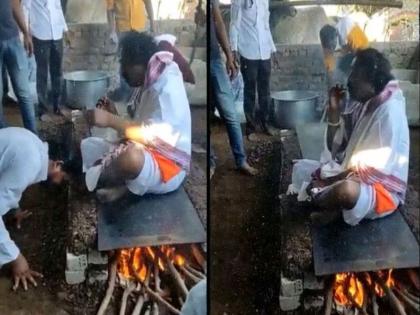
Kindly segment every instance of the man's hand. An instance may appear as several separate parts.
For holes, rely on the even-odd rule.
[[[272,65],[274,69],[278,69],[280,65],[280,62],[277,54],[276,53],[272,53],[271,57],[272,63]]]
[[[238,68],[234,61],[233,57],[229,57],[226,62],[226,69],[229,76],[231,80],[236,77],[238,70]]]
[[[87,110],[86,113],[86,118],[88,122],[89,125],[94,126],[105,128],[109,126],[110,120],[112,116],[113,115],[104,110],[100,109],[95,109],[91,110]]]
[[[329,98],[328,117],[330,122],[333,123],[338,123],[340,114],[340,106],[341,102],[345,95],[345,90],[343,86],[344,85],[335,85],[337,86],[331,88],[329,92]]]
[[[63,39],[66,46],[69,47],[70,47],[71,43],[68,33],[69,32],[65,32],[63,35]]]
[[[96,108],[103,110],[115,115],[118,115],[118,113],[114,103],[107,97],[106,96],[99,99],[96,105]]]
[[[44,276],[37,272],[30,269],[27,261],[23,255],[19,253],[19,256],[13,261],[11,263],[13,278],[13,290],[16,291],[21,283],[26,292],[28,288],[28,281],[37,287],[37,283],[34,278],[41,278]]]
[[[16,228],[19,229],[21,228],[21,223],[26,219],[32,215],[32,214],[33,213],[28,210],[17,209],[14,215],[14,218],[16,222]]]
[[[239,66],[240,64],[240,55],[238,51],[232,51],[233,58],[236,65]]]
[[[24,47],[27,52],[28,56],[31,57],[33,53],[34,48],[33,47],[32,36],[28,34],[25,34],[23,39],[24,41]]]

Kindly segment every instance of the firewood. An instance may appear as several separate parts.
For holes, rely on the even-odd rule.
[[[159,308],[157,303],[155,301],[152,306],[152,308],[151,315],[159,315]]]
[[[389,300],[391,305],[396,312],[400,315],[407,315],[403,306],[401,303],[389,287],[388,287],[383,279],[375,274],[376,273],[370,273],[372,280],[373,280],[379,284],[379,285],[388,297]]]
[[[132,281],[128,281],[128,283],[123,292],[122,298],[121,301],[120,311],[119,314],[121,315],[125,315],[127,304],[127,300],[130,294],[135,290],[136,286],[134,282]]]
[[[330,286],[329,284],[328,290],[326,296],[325,302],[324,315],[331,315],[333,302],[334,288],[334,280],[332,277],[329,282]]]
[[[358,305],[354,298],[350,293],[348,289],[350,284],[350,280],[351,278],[350,276],[346,278],[345,289],[344,293],[345,291],[346,296],[351,302],[356,310],[364,315],[368,315],[366,311],[363,310],[362,307]],[[356,274],[354,274],[355,280],[356,282],[358,279],[358,278]],[[366,298],[364,295],[364,299]]]
[[[418,292],[419,290],[420,292],[420,278],[418,273],[413,269],[408,269],[407,272],[407,274],[412,283]]]
[[[420,304],[415,302],[416,301],[411,300],[404,292],[396,288],[393,288],[393,291],[397,293],[402,299],[405,303],[418,313],[420,313]]]
[[[373,292],[371,294],[372,307],[373,315],[379,315],[379,305],[378,305],[375,291],[373,289]]]
[[[175,283],[180,290],[183,297],[186,298],[187,294],[188,294],[188,290],[186,286],[184,281],[172,262],[162,251],[158,250],[156,255],[159,255],[160,259],[164,260]]]
[[[161,288],[160,282],[161,284],[160,275],[160,271],[158,263],[159,258],[156,254],[154,261],[154,281],[155,291],[162,296],[164,292]]]
[[[192,244],[191,247],[192,253],[194,257],[197,261],[201,267],[205,274],[207,274],[207,264],[205,259],[202,255],[200,250],[196,244]]]
[[[184,266],[181,266],[179,267],[182,272],[183,272],[185,276],[191,280],[194,284],[196,284],[202,280],[201,278],[197,277],[187,270]]]
[[[132,312],[132,315],[140,315],[142,309],[144,304],[145,299],[144,296],[144,290],[141,290],[134,308]]]
[[[105,312],[111,299],[115,287],[117,270],[117,259],[114,257],[111,261],[109,267],[108,285],[104,299],[103,299],[101,304],[97,313],[97,315],[101,315],[105,314]]]
[[[185,264],[185,268],[197,277],[202,278],[200,279],[204,279],[207,277],[204,274],[192,267],[188,264]]]

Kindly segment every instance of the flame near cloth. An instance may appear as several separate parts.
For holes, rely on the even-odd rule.
[[[146,145],[152,142],[155,138],[159,138],[163,141],[172,146],[175,146],[180,136],[178,132],[174,132],[172,126],[166,123],[154,123],[149,125],[135,126],[128,127],[125,131],[125,137],[136,142]]]

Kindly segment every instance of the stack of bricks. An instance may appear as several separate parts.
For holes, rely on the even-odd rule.
[[[81,70],[97,70],[106,71],[112,74],[114,79],[111,85],[113,86],[118,82],[115,82],[118,78],[117,74],[119,70],[119,64],[117,56],[117,45],[111,42],[109,36],[109,32],[107,24],[69,24],[69,29],[68,34],[69,44],[65,43],[63,66],[64,72],[67,72]]]

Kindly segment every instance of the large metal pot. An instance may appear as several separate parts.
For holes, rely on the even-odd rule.
[[[289,90],[285,91],[271,92],[272,104],[271,113],[273,122],[276,127],[282,129],[293,129],[298,123],[314,122],[318,120],[318,114],[316,109],[318,104],[319,95],[316,93],[311,91],[297,90]]]
[[[106,95],[110,82],[110,74],[103,71],[77,71],[64,74],[64,78],[66,91],[66,105],[72,108],[81,109],[87,108],[88,109],[94,108],[99,98]]]

